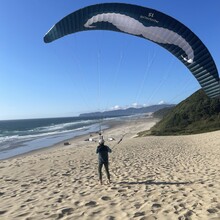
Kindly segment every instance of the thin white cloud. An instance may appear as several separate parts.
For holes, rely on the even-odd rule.
[[[160,105],[165,104],[167,103],[163,100],[161,100],[158,104]]]
[[[110,108],[110,110],[121,110],[131,108],[140,108],[150,106],[149,104],[139,104],[135,102],[129,105],[123,106],[116,105]],[[158,105],[165,104],[166,104],[166,102],[162,100],[158,103]]]
[[[122,109],[119,105],[116,105],[111,108],[113,110],[117,110]]]
[[[139,108],[146,107],[150,105],[144,104],[133,103],[130,107]]]
[[[141,106],[137,103],[134,103],[130,106],[136,108],[140,107]]]

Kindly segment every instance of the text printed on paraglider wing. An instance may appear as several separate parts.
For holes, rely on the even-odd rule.
[[[150,17],[145,16],[141,15],[140,18],[143,19],[151,21],[157,23],[159,23],[159,21],[155,19],[151,18],[154,17],[151,15],[155,15],[153,13],[149,13],[149,15],[148,16]]]

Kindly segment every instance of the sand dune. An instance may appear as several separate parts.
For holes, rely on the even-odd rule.
[[[95,152],[97,142],[85,142],[83,137],[71,141],[69,146],[60,145],[53,148],[37,152],[8,160],[0,161],[0,219],[23,219],[27,220],[48,219],[78,219],[117,220],[126,219],[149,220],[158,219],[165,220],[180,219],[220,219],[220,131],[196,135],[181,136],[133,138],[136,133],[152,126],[155,122],[153,120],[148,123],[141,121],[113,128],[105,132],[105,137],[114,137],[116,141],[106,142],[109,146],[114,148],[110,158],[110,169],[112,182],[109,186],[105,181],[103,185],[99,185],[97,171],[97,156]],[[126,134],[120,144],[116,144],[119,138]],[[103,174],[104,182],[106,179],[105,173]]]

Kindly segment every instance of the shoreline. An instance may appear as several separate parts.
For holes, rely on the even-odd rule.
[[[97,171],[98,167],[98,160],[96,152],[97,142],[86,142],[84,137],[69,140],[71,145],[64,146],[62,142],[54,147],[3,161],[0,161],[0,195],[1,199],[0,208],[0,219],[33,220],[43,219],[48,220],[61,219],[104,220],[156,219],[163,220],[190,219],[194,220],[207,219],[220,219],[220,178],[219,174],[220,168],[220,131],[200,134],[177,136],[151,136],[134,138],[135,133],[150,127],[156,122],[150,119],[148,124],[142,120],[116,126],[103,132],[107,143],[113,151],[109,156],[110,164],[111,185],[106,184],[106,176],[103,169],[103,185],[99,184]],[[129,131],[124,137],[122,142],[114,147],[115,143],[124,135],[125,131]],[[108,141],[108,137],[114,137],[115,141]]]
[[[90,141],[85,140],[89,138],[90,134],[97,140],[98,138],[97,132],[91,132],[91,133],[79,135],[72,138],[57,142],[57,143],[42,148],[31,150],[27,152],[16,155],[3,159],[0,160],[1,161],[10,160],[15,158],[19,158],[25,156],[31,155],[36,153],[47,152],[54,149],[65,148],[67,148],[74,144],[80,143],[80,145],[91,143]],[[141,123],[143,128],[150,129],[158,120],[158,119],[145,117],[141,116],[139,119],[121,120],[116,119],[118,118],[111,120],[111,119],[106,123],[105,121],[105,127],[107,123],[108,128],[103,130],[104,137],[106,133],[108,134],[117,129],[121,131],[120,129],[125,129],[127,125],[130,126],[135,126],[135,124]],[[150,127],[146,124],[145,126],[145,123],[152,123],[153,121],[153,123]],[[64,144],[65,142],[69,142],[70,144],[65,146]],[[112,134],[116,137],[118,135]]]

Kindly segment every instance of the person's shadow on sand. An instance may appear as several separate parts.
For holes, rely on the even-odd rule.
[[[136,185],[142,184],[145,185],[188,185],[193,183],[191,182],[170,182],[160,181],[149,180],[145,181],[135,181],[137,182],[133,181],[132,182],[124,181],[118,183],[120,184]]]

